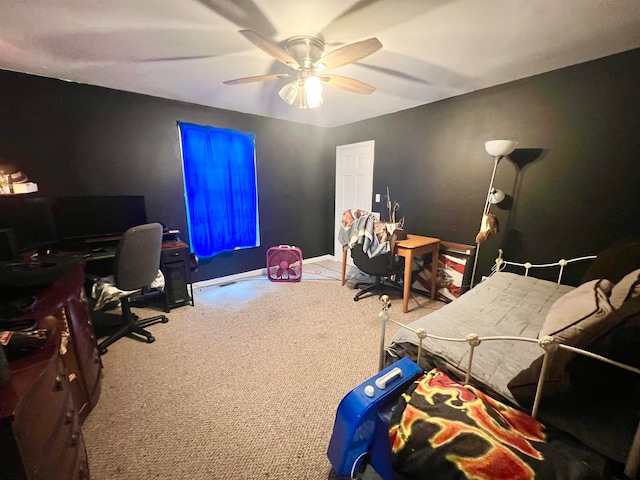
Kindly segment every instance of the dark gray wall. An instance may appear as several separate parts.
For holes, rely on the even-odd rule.
[[[42,194],[144,194],[150,218],[187,231],[176,120],[256,132],[262,247],[217,255],[203,265],[198,279],[211,278],[263,267],[266,248],[282,243],[300,245],[306,258],[333,252],[335,146],[375,139],[376,148],[374,192],[384,194],[387,185],[405,217],[407,231],[463,243],[474,243],[494,160],[484,150],[485,140],[503,138],[519,140],[519,149],[499,164],[495,185],[511,196],[500,208],[492,207],[501,222],[501,233],[482,246],[478,274],[488,273],[497,249],[503,247],[511,259],[538,261],[596,252],[615,239],[640,232],[636,214],[640,205],[640,88],[640,49],[393,114],[333,129],[325,129],[121,92],[8,72],[0,72],[0,158],[15,161],[39,186]]]
[[[325,227],[333,222],[333,182],[335,159],[334,147],[326,140],[326,129],[140,95],[9,72],[0,72],[0,160],[13,162],[38,184],[40,195],[145,195],[149,221],[160,221],[183,232],[183,239],[188,239],[177,121],[255,132],[256,141],[261,238],[261,248],[224,253],[202,261],[198,279],[212,278],[264,267],[266,250],[273,245],[294,244],[302,248],[305,258],[326,254],[333,234]]]
[[[640,49],[617,55],[355,124],[334,131],[334,143],[339,144],[375,139],[374,192],[383,194],[389,185],[392,198],[398,201],[405,216],[407,231],[462,243],[473,243],[478,231],[493,166],[493,159],[485,152],[484,141],[494,139],[510,139],[519,141],[518,150],[498,164],[495,185],[510,196],[503,204],[491,207],[501,223],[501,233],[489,239],[480,250],[479,271],[481,275],[489,272],[498,248],[503,248],[510,259],[534,262],[594,253],[616,239],[640,232],[640,222],[637,218],[640,203]],[[375,204],[385,215],[384,204]]]

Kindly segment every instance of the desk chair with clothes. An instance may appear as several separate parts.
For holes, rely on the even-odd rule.
[[[362,272],[375,277],[374,283],[367,286],[355,295],[354,301],[357,301],[365,295],[370,296],[377,294],[379,297],[389,293],[390,289],[403,293],[403,286],[391,278],[401,273],[404,268],[404,259],[397,259],[394,253],[394,247],[396,239],[396,235],[392,234],[389,239],[390,249],[387,253],[376,255],[372,257],[365,251],[361,243],[354,245],[351,249],[351,256],[356,267]],[[356,289],[360,288],[364,283],[358,282],[355,286]]]
[[[120,298],[122,314],[122,324],[118,330],[99,343],[98,348],[100,354],[106,354],[108,346],[125,336],[143,337],[143,341],[151,343],[156,339],[144,328],[159,322],[165,323],[169,320],[164,314],[142,319],[130,311],[129,296],[136,294],[143,288],[151,284],[155,279],[159,269],[162,243],[162,226],[158,223],[151,223],[130,228],[125,232],[120,240],[116,249],[114,272],[114,285],[119,289],[126,292]],[[100,329],[100,324],[94,326]]]

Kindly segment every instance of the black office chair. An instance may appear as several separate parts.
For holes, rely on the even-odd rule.
[[[355,288],[357,289],[364,285],[368,285],[353,297],[356,302],[364,296],[372,296],[376,294],[380,296],[387,294],[392,290],[403,292],[403,286],[390,278],[395,275],[399,275],[403,270],[404,266],[404,259],[396,260],[393,250],[385,254],[369,257],[363,248],[363,244],[357,244],[351,250],[351,256],[356,267],[363,272],[375,277],[374,284],[356,283]],[[389,243],[395,244],[395,239]]]
[[[142,337],[148,343],[152,343],[156,339],[144,328],[159,322],[167,323],[168,319],[164,314],[144,319],[141,319],[131,311],[129,303],[129,296],[137,294],[139,290],[151,284],[156,277],[159,269],[162,241],[162,226],[158,223],[152,223],[129,228],[120,239],[116,250],[114,274],[114,284],[118,289],[133,292],[120,298],[123,324],[118,330],[99,343],[98,348],[100,354],[106,354],[108,346],[125,336]]]

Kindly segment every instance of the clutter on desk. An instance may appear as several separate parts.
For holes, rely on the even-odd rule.
[[[38,353],[46,344],[51,332],[55,329],[58,322],[57,318],[50,316],[43,317],[39,322],[36,319],[24,314],[30,310],[24,310],[23,313],[15,318],[9,318],[5,316],[0,317],[0,345],[7,360],[11,361],[15,360]],[[36,301],[32,304],[37,306]]]
[[[40,328],[28,331],[0,331],[0,343],[3,347],[7,360],[11,361],[34,354],[41,350],[45,345],[48,337],[48,329]]]

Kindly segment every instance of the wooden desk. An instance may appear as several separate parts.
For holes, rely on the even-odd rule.
[[[413,258],[428,253],[432,253],[431,276],[431,298],[436,299],[437,279],[437,272],[438,258],[440,239],[418,235],[408,234],[408,239],[396,242],[396,253],[405,258],[403,301],[403,312],[407,314],[411,285],[412,268],[411,270]],[[347,256],[348,250],[344,250],[342,261],[342,285],[346,284],[346,276]]]
[[[405,258],[403,304],[403,312],[407,314],[411,284],[412,268],[412,262],[414,257],[428,253],[432,253],[431,274],[431,298],[436,299],[437,281],[437,274],[438,258],[440,239],[416,235],[408,234],[408,239],[396,242],[396,251],[398,255]]]

